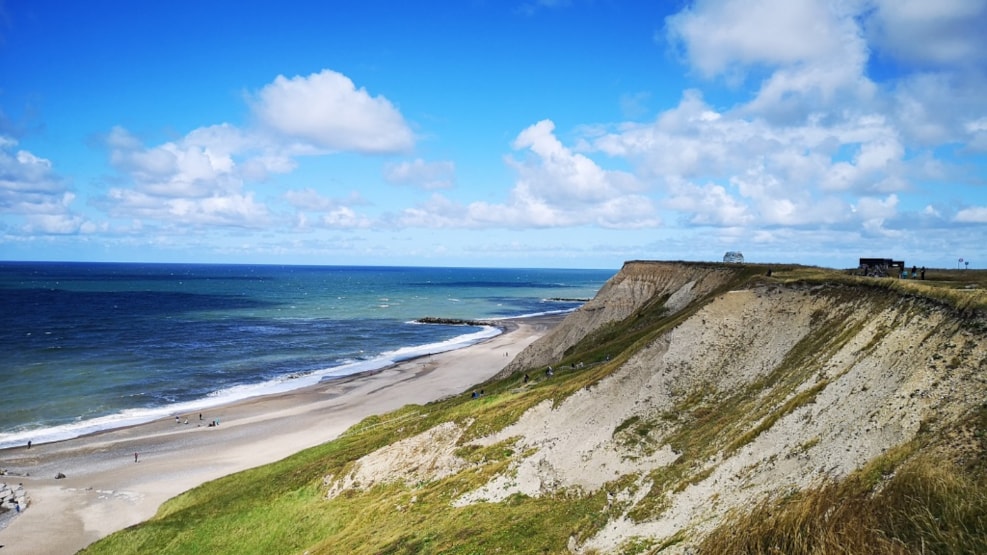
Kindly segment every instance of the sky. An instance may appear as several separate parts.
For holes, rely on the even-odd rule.
[[[698,0],[690,1],[522,0],[270,2],[252,1],[0,0],[0,260],[18,260],[510,267],[618,268],[627,260],[722,260],[726,251],[741,251],[747,261],[854,267],[860,257],[886,257],[933,268],[987,268],[987,0]]]

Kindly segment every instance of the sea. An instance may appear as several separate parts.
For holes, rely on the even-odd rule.
[[[474,322],[573,311],[593,296],[617,270],[165,264],[33,262],[0,262],[0,448],[56,441],[176,415],[196,413],[231,401],[292,390],[425,355],[466,347],[501,333],[499,327]],[[474,324],[424,324],[417,321],[427,317],[470,321]]]

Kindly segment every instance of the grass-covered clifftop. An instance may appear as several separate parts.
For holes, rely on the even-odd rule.
[[[166,503],[153,520],[98,541],[84,553],[789,553],[987,553],[987,327],[984,320],[986,272],[928,271],[925,282],[862,278],[819,268],[630,261],[587,305],[515,359],[476,401],[465,395],[369,418],[336,440],[273,464],[208,483]]]

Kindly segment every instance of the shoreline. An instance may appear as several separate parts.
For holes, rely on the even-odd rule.
[[[499,320],[474,320],[432,319],[436,322],[419,321],[424,324],[435,323],[451,323],[464,324],[471,321],[474,326],[483,327],[484,331],[465,334],[432,344],[403,347],[384,353],[373,359],[343,363],[318,370],[290,374],[256,383],[232,385],[203,397],[180,401],[157,407],[136,407],[71,423],[58,424],[45,428],[0,434],[0,455],[8,450],[24,447],[29,443],[35,446],[57,443],[77,438],[140,425],[161,419],[196,414],[260,397],[285,394],[337,380],[368,375],[402,363],[446,352],[464,349],[476,343],[481,343],[505,332],[511,321],[550,316],[550,314],[539,314]],[[425,348],[435,348],[434,352],[425,352]]]
[[[408,359],[386,367],[321,382],[290,391],[249,398],[202,411],[202,421],[197,414],[183,415],[179,422],[166,418],[45,444],[0,450],[0,467],[9,471],[0,482],[24,485],[30,504],[0,529],[0,542],[4,554],[72,554],[108,534],[153,517],[161,503],[206,481],[279,460],[310,447],[330,441],[367,416],[388,412],[410,403],[422,404],[454,395],[467,394],[469,388],[494,376],[518,353],[561,321],[566,313],[498,321],[503,333],[460,349]],[[216,419],[219,426],[207,426]]]

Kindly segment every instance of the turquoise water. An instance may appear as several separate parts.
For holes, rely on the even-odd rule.
[[[418,324],[414,320],[428,316],[474,320],[514,317],[573,310],[594,295],[615,270],[420,268],[0,262],[0,353],[0,391],[4,391],[4,410],[0,412],[0,447],[52,441],[180,413],[188,413],[233,400],[292,389],[425,354],[463,347],[499,333],[495,327]]]

